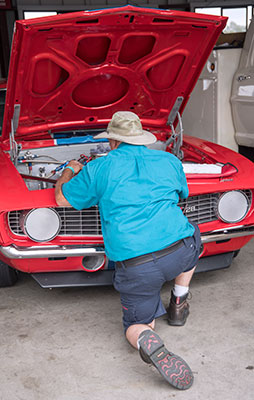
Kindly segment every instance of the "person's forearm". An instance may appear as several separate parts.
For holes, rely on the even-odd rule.
[[[62,185],[65,183],[69,182],[73,177],[75,175],[80,172],[81,169],[82,171],[83,166],[81,163],[75,160],[71,160],[63,171],[61,176],[58,180],[55,187],[55,199],[57,204],[61,206],[70,206],[70,204],[64,196],[62,192]]]
[[[67,200],[64,196],[62,192],[62,185],[67,182],[68,182],[72,179],[73,175],[73,172],[69,169],[65,169],[62,174],[60,178],[58,180],[55,187],[55,199],[57,204],[61,206],[70,206],[69,202]]]

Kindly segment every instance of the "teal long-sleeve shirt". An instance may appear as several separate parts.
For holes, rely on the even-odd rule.
[[[144,146],[139,146],[122,143],[118,148],[110,152],[107,156],[99,158],[88,163],[79,174],[62,186],[63,194],[70,204],[78,210],[98,205],[100,213],[106,255],[113,261],[120,261],[162,249],[183,238],[193,235],[194,229],[177,204],[180,198],[188,198],[188,189],[185,175],[181,163],[174,155],[162,151],[149,149]]]

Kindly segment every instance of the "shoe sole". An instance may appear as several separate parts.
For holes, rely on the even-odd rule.
[[[169,325],[172,326],[181,326],[185,325],[187,318],[183,321],[176,321],[168,319],[167,320]]]
[[[185,390],[191,387],[193,383],[194,378],[191,370],[187,363],[180,357],[168,351],[160,337],[156,333],[152,332],[149,335],[147,332],[140,345],[140,346],[147,357],[167,382],[174,387],[180,390]]]

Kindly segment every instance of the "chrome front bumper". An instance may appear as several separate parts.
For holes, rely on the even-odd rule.
[[[254,225],[249,226],[235,227],[222,230],[218,230],[204,233],[201,233],[201,240],[203,244],[211,242],[217,242],[231,239],[241,237],[251,236],[254,235]]]
[[[22,247],[18,247],[14,245],[8,246],[0,246],[0,252],[6,257],[12,259],[26,259],[41,258],[62,257],[97,256],[105,253],[104,248],[102,247],[86,247],[81,245],[71,246],[42,246]]]
[[[78,245],[72,246],[42,246],[22,247],[18,247],[14,245],[10,245],[8,246],[0,246],[0,252],[6,257],[10,259],[29,259],[40,258],[63,257],[77,257],[81,256],[83,257],[87,256],[94,257],[105,253],[103,246],[94,246],[94,247]],[[211,242],[217,242],[239,237],[251,236],[254,235],[254,224],[253,226],[232,228],[225,230],[221,230],[203,233],[201,235],[201,240],[203,244]]]

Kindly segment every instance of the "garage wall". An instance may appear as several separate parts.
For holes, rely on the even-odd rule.
[[[32,11],[43,10],[71,11],[87,9],[97,9],[110,7],[115,6],[121,6],[129,4],[140,6],[158,8],[158,7],[165,8],[173,8],[173,4],[177,9],[181,9],[185,10],[185,3],[188,9],[189,7],[189,2],[185,0],[137,0],[133,1],[119,0],[74,0],[76,1],[70,0],[17,0],[18,18],[23,19],[23,12],[28,10]]]
[[[105,8],[115,6],[122,6],[128,4],[145,7],[164,8],[170,8],[185,11],[194,11],[195,7],[211,7],[221,6],[226,7],[245,6],[253,4],[253,0],[213,0],[211,3],[211,0],[135,0],[131,1],[127,0],[16,0],[17,1],[12,0],[13,5],[17,7],[18,14],[18,18],[22,20],[24,11],[40,11],[44,10],[53,11],[70,11],[96,9]]]
[[[219,49],[213,51],[211,54],[201,74],[188,102],[183,114],[183,122],[185,133],[197,137],[211,141],[232,149],[238,152],[238,146],[235,140],[235,129],[233,123],[230,100],[231,94],[232,80],[238,66],[241,52],[240,48]]]

